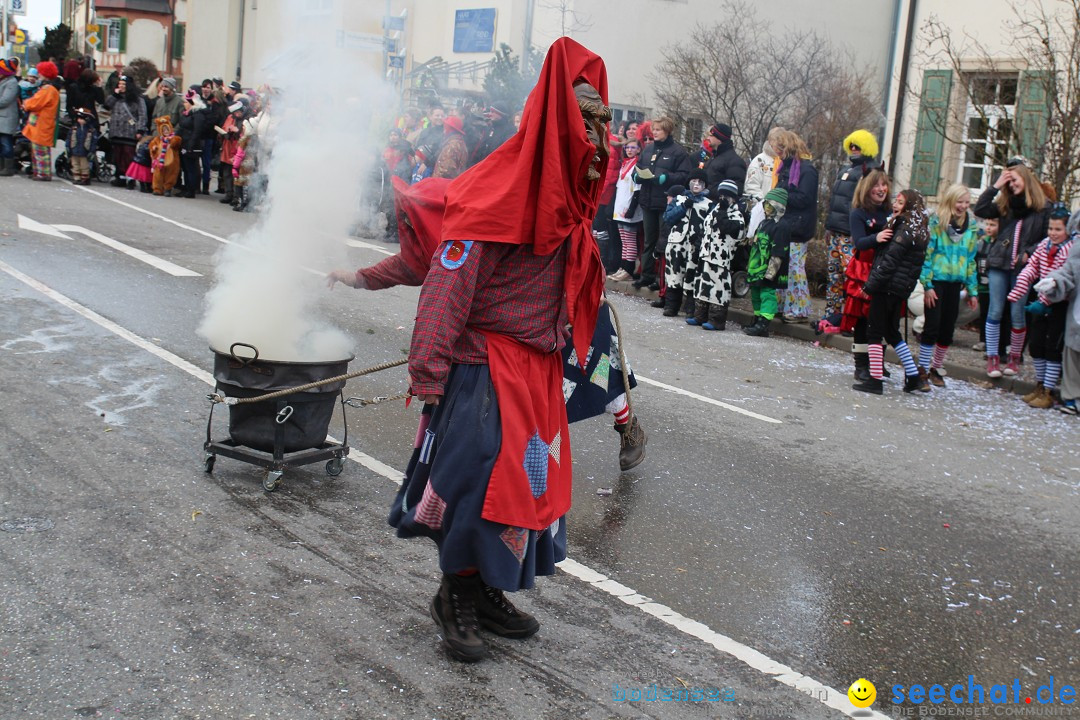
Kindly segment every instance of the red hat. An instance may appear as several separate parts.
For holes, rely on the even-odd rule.
[[[451,115],[445,119],[443,124],[444,128],[444,134],[448,134],[451,132],[455,132],[464,134],[463,124],[461,118]]]
[[[44,61],[37,64],[36,67],[40,76],[48,80],[55,79],[59,73],[57,66],[52,61]]]

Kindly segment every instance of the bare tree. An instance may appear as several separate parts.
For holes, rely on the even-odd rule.
[[[572,0],[551,0],[547,2],[541,2],[540,6],[545,9],[554,11],[559,13],[560,21],[560,30],[561,36],[570,36],[574,33],[586,31],[592,27],[591,16],[574,10]]]
[[[863,126],[875,132],[882,125],[870,69],[863,69],[849,56],[815,33],[799,32],[777,33],[757,16],[755,8],[743,0],[724,0],[722,16],[740,21],[696,26],[685,39],[662,50],[663,70],[650,74],[651,87],[662,108],[682,124],[692,119],[731,124],[736,149],[748,158],[757,154],[770,128],[779,124],[799,132],[814,155],[822,183],[819,207],[825,209],[842,155],[841,140],[852,131]]]
[[[1002,31],[1010,40],[1014,54],[1025,59],[1027,67],[1018,74],[1015,59],[995,56],[979,38],[967,33],[959,34],[932,15],[921,29],[926,48],[924,66],[949,68],[956,78],[962,103],[949,102],[947,111],[924,113],[923,118],[950,143],[961,145],[969,157],[990,156],[993,166],[1002,166],[1009,155],[1024,155],[1054,188],[1059,198],[1071,197],[1078,188],[1080,165],[1080,0],[1036,0],[1032,2],[1010,2],[1013,17],[1004,23]],[[1031,100],[1044,112],[1030,112],[1020,106]],[[910,91],[923,104],[926,90]]]
[[[853,70],[857,63],[817,34],[803,32],[777,33],[757,17],[754,7],[743,0],[724,0],[722,15],[741,21],[696,26],[687,38],[662,50],[663,70],[650,74],[651,85],[660,105],[679,121],[694,117],[731,124],[736,148],[746,155],[756,154],[771,127],[782,124],[804,134],[813,151],[836,152],[845,133],[869,123],[876,129],[879,121],[868,72]],[[825,117],[842,118],[846,131],[837,137],[827,137],[824,127],[808,132]]]

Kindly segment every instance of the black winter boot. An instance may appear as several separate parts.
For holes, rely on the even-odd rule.
[[[476,662],[486,657],[486,647],[478,635],[477,596],[481,591],[482,581],[478,573],[468,576],[452,574],[444,574],[439,590],[430,604],[430,613],[441,631],[445,648],[452,658],[465,662]]]
[[[924,378],[921,372],[913,375],[905,375],[903,391],[909,393],[917,391],[924,392],[930,392],[931,388],[928,381]]]
[[[695,315],[696,305],[696,301],[692,294],[692,293],[684,291],[684,296],[682,306],[680,312],[688,317],[692,317]]]
[[[667,317],[674,317],[678,315],[683,301],[683,291],[680,289],[674,289],[669,287],[666,291],[663,315]]]
[[[852,387],[855,390],[872,394],[883,395],[883,382],[882,380],[871,377],[866,380],[854,384]]]
[[[708,315],[708,321],[703,323],[702,327],[707,330],[716,331],[722,331],[726,329],[726,323],[728,311],[728,305],[709,304]]]
[[[147,182],[140,182],[140,193],[152,193],[152,187],[151,183]],[[135,181],[130,181],[133,182]]]
[[[507,599],[503,591],[481,583],[476,596],[476,610],[478,621],[481,627],[502,637],[522,639],[532,636],[539,630],[540,624],[533,616],[518,609]]]
[[[708,321],[710,304],[706,301],[696,300],[694,312],[692,316],[686,319],[686,323],[693,326],[702,326]]]
[[[868,352],[853,352],[854,364],[854,380],[862,382],[872,379],[870,373],[870,362]]]
[[[201,186],[200,194],[206,195],[210,195],[209,186],[209,181],[204,181]]]
[[[619,456],[620,470],[625,472],[639,465],[645,459],[645,445],[647,441],[647,437],[640,425],[636,415],[632,415],[628,423],[621,425],[617,424],[613,427],[620,435],[620,451]]]
[[[756,337],[769,337],[769,326],[771,321],[761,316],[755,316],[755,322],[750,326],[743,329],[744,334]]]
[[[16,172],[14,156],[10,158],[0,158],[0,176],[5,177],[15,176]]]

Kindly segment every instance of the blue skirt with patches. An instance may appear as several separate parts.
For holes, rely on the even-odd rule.
[[[419,443],[406,470],[406,477],[391,509],[389,521],[400,537],[430,536],[439,547],[440,567],[445,574],[476,568],[486,584],[507,591],[532,588],[537,575],[554,575],[555,563],[566,558],[566,529],[565,516],[541,532],[486,521],[481,515],[490,476],[501,446],[502,433],[499,409],[488,366],[455,364],[451,369],[442,402],[433,409],[428,425],[418,437]]]
[[[572,423],[605,414],[607,404],[626,392],[618,349],[618,337],[615,331],[610,312],[606,304],[601,304],[584,372],[577,363],[577,355],[570,343],[563,349],[563,386],[568,422]],[[637,386],[632,370],[628,369],[630,388]]]

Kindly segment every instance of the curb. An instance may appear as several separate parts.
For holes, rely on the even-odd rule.
[[[989,378],[980,370],[947,362],[943,365],[947,372],[947,378],[961,380],[1019,395],[1024,395],[1034,390],[1035,384],[1024,379],[1003,377],[997,379]],[[817,334],[809,324],[791,324],[775,321],[769,326],[770,334],[783,336],[806,341],[850,353],[852,340],[837,334]],[[630,281],[615,281],[606,279],[606,288],[624,295],[652,300],[659,298],[659,293],[645,288],[635,289]],[[752,318],[752,313],[733,307],[729,307],[728,320],[743,323],[749,322]],[[887,348],[886,361],[899,366],[899,362],[892,348]]]

